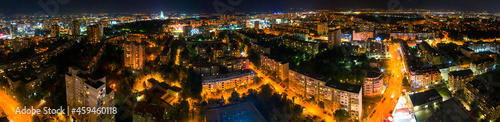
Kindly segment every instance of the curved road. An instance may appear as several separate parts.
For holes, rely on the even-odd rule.
[[[315,115],[325,120],[325,122],[334,122],[334,117],[323,113],[323,109],[320,108],[316,105],[311,104],[306,102],[303,102],[299,100],[295,100],[294,103],[302,106],[305,107],[305,113],[308,114]],[[287,94],[287,98],[291,100],[293,96],[296,96],[296,94],[290,91],[286,92],[284,90],[286,89],[272,80],[267,76],[260,71],[261,70],[256,69],[254,65],[252,63],[249,67],[257,73],[259,77],[263,77],[265,81],[263,82],[268,83],[273,86],[277,93],[285,93]]]
[[[2,90],[0,90],[0,106],[3,110],[7,116],[10,121],[19,122],[29,122],[33,121],[31,115],[21,114],[15,114],[17,107],[20,107],[21,109],[21,105],[16,101],[8,95]]]
[[[385,70],[388,73],[392,73],[389,77],[389,83],[387,88],[384,94],[383,95],[382,101],[378,102],[376,106],[368,115],[369,115],[368,120],[371,122],[377,122],[384,121],[387,117],[391,115],[393,113],[389,113],[395,108],[398,98],[401,96],[402,88],[402,81],[405,76],[402,75],[404,75],[403,71],[404,67],[404,64],[398,52],[399,44],[393,44],[389,46],[389,52],[391,56],[388,63],[389,68]]]

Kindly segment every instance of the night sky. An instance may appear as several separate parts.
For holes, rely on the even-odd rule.
[[[274,12],[288,10],[292,8],[319,9],[327,9],[346,8],[350,9],[365,8],[398,9],[401,8],[405,9],[416,8],[436,10],[442,9],[443,10],[480,11],[486,11],[496,13],[500,12],[500,1],[496,0],[1,0],[0,7],[0,13],[8,15],[17,14],[33,14],[37,12],[46,12],[38,3],[39,1],[43,2],[52,1],[59,1],[57,14],[92,12],[92,13],[103,12],[113,13],[124,12],[153,13],[159,13],[159,11],[177,11],[181,13],[198,13],[202,12],[207,13],[211,13],[216,12],[213,2],[219,1],[234,8],[233,12]],[[241,1],[241,3],[232,5],[227,1]],[[54,10],[53,5],[50,10]]]

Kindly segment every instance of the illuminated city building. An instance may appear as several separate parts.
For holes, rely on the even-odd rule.
[[[99,73],[91,73],[70,67],[69,66],[69,72],[65,76],[66,92],[67,104],[70,109],[80,107],[93,107],[97,108],[104,107],[115,107],[114,98],[114,91],[111,89],[106,87],[106,77]],[[69,113],[71,117],[79,121],[98,122],[105,121],[112,122],[116,120],[114,114],[96,114],[91,112],[87,114]]]
[[[213,63],[197,61],[198,62],[194,62],[191,64],[193,67],[194,71],[202,76],[210,76],[219,75],[220,71],[220,69],[219,64],[215,63]]]
[[[307,28],[300,26],[292,26],[285,24],[277,24],[272,26],[274,27],[271,29],[265,29],[264,31],[268,34],[272,34],[277,36],[281,35],[290,37],[297,36],[301,38],[306,38],[308,34],[309,36],[310,31],[309,28]]]
[[[374,36],[373,32],[369,31],[362,31],[358,32],[354,30],[352,36],[353,34],[352,39],[352,40],[357,41],[365,41],[369,39],[370,38],[375,38],[372,36]]]
[[[81,32],[80,26],[80,22],[77,20],[73,21],[71,23],[71,31],[72,35],[77,36],[79,36]]]
[[[24,74],[21,72],[13,72],[9,74],[6,75],[6,79],[10,87],[10,90],[15,90],[20,87],[24,87],[26,95],[29,97],[36,95],[35,89],[40,88],[41,84],[46,81],[51,77],[55,75],[56,70],[56,66],[52,65],[44,65],[37,68],[35,68],[35,73],[33,74]]]
[[[103,25],[98,23],[96,23],[96,24],[88,26],[87,29],[87,33],[89,40],[92,44],[96,44],[100,42],[103,38]]]
[[[258,21],[254,21],[254,28],[256,29],[260,29],[260,22]]]
[[[438,67],[441,74],[442,80],[447,81],[449,80],[449,75],[447,75],[451,72],[455,71],[462,70],[462,68],[459,68],[457,65],[446,63],[436,66]]]
[[[421,88],[428,89],[440,83],[441,83],[441,75],[438,68],[436,67],[425,67],[421,68],[413,68],[409,69],[408,78],[409,81],[412,88],[414,89]]]
[[[471,49],[467,47],[462,46],[459,48],[461,53],[467,57],[469,58],[474,57],[475,57],[475,53],[474,50]]]
[[[331,106],[334,108],[343,109],[347,111],[354,120],[360,120],[362,116],[362,102],[363,90],[360,86],[343,83],[339,83],[335,82],[330,85],[326,85],[326,81],[329,79],[324,79],[323,77],[312,74],[302,73],[297,70],[289,70],[289,85],[292,91],[299,95],[305,99],[309,99],[314,98],[315,101],[323,101],[325,104],[325,106]]]
[[[395,39],[410,40],[423,39],[421,40],[426,39],[431,39],[435,37],[435,33],[429,32],[423,32],[407,33],[391,32],[390,35],[391,39]]]
[[[161,11],[160,15],[160,19],[165,19],[163,11]]]
[[[61,53],[72,46],[75,42],[76,41],[68,41],[56,47],[50,47],[54,49],[53,50],[47,51],[38,55],[24,59],[19,60],[15,61],[10,61],[6,63],[0,65],[0,72],[1,70],[6,71],[19,71],[26,68],[27,65],[39,66],[46,63],[50,60],[51,57],[56,56],[56,55]]]
[[[363,88],[363,95],[368,96],[380,95],[382,93],[383,87],[383,82],[384,78],[382,74],[382,73],[377,72],[373,71],[368,71],[366,74],[364,83]]]
[[[191,29],[192,31],[192,26],[183,26],[183,30],[182,28],[183,32],[183,35],[184,37],[188,37],[192,35]]]
[[[492,94],[496,91],[493,91],[497,89],[500,87],[490,84],[494,81],[488,81],[484,79],[480,78],[478,78],[466,83],[464,92],[465,94],[465,100],[468,104],[472,104],[474,102],[478,102],[479,112],[483,113],[484,117],[487,120],[495,120],[499,118],[500,116],[500,98],[496,95],[498,94]]]
[[[426,91],[412,94],[408,95],[409,105],[410,105],[409,108],[413,108],[413,112],[417,113],[416,112],[424,110],[428,108],[432,108],[434,104],[435,105],[441,103],[443,100],[443,98],[436,89],[432,89]]]
[[[334,84],[328,86],[323,89],[323,92],[325,92],[325,99],[328,99],[326,95],[327,94],[331,93],[331,98],[334,103],[334,104],[338,104],[340,109],[343,109],[348,111],[351,117],[355,120],[361,120],[362,116],[362,108],[363,110],[362,101],[362,97],[363,95],[361,86],[346,84],[348,83],[332,83]]]
[[[127,42],[124,43],[124,59],[125,67],[129,67],[133,69],[140,70],[141,70],[144,68],[145,58],[145,44],[143,43],[127,41]]]
[[[324,77],[314,74],[299,72],[299,70],[289,70],[289,86],[291,86],[292,90],[293,91],[304,98],[309,99],[314,98],[318,101],[322,101],[326,98],[323,96],[330,96],[331,98],[331,94],[323,94],[322,90],[325,86],[328,79],[324,79]]]
[[[274,58],[270,57],[270,55],[263,54],[265,55],[261,55],[261,62],[262,68],[264,68],[272,72],[274,72],[276,73],[276,77],[283,81],[285,81],[289,76],[289,63],[287,62],[280,61]]]
[[[485,58],[487,59],[482,59],[471,62],[470,67],[471,70],[473,71],[474,75],[479,75],[495,69],[495,64],[496,66],[495,60],[492,58]]]
[[[468,69],[466,70],[454,71],[449,73],[448,76],[449,74],[447,85],[449,89],[452,93],[456,93],[457,91],[465,89],[464,88],[466,83],[472,80],[474,75],[473,74],[472,70]]]
[[[496,42],[487,42],[480,41],[476,42],[473,42],[465,43],[468,48],[472,50],[476,53],[485,52],[489,52],[487,51],[497,53],[499,52],[499,47],[500,45]]]
[[[421,55],[421,56],[425,62],[428,62],[428,64],[433,65],[437,65],[441,64],[441,54],[434,48],[429,45],[426,41],[422,41],[419,45],[420,50],[422,50]]]
[[[408,74],[408,80],[413,90],[420,89],[429,89],[429,88],[441,83],[441,74],[439,68],[435,66],[427,66],[421,65],[422,63],[421,61],[417,59],[415,55],[412,54],[408,45],[406,41],[400,41],[400,45],[403,57],[403,61],[405,62],[406,71]]]
[[[28,75],[24,75],[22,76],[17,73],[13,75],[7,75],[6,79],[9,84],[10,88],[10,90],[15,90],[20,87],[24,87],[26,89],[25,91],[27,95],[32,95],[35,89],[35,88],[39,88],[42,83],[41,79],[36,76]]]
[[[317,24],[317,31],[318,35],[324,35],[328,33],[328,23],[326,22],[321,22]]]
[[[369,58],[375,57],[376,58],[384,58],[386,55],[387,51],[387,47],[385,43],[382,39],[378,37],[374,39],[372,38],[371,38],[367,40],[366,53]]]
[[[249,69],[249,59],[245,58],[227,57],[220,57],[219,59],[218,57],[217,63],[218,63],[222,66],[227,68],[229,72],[239,71],[240,70]]]
[[[243,71],[230,72],[232,73],[218,75],[210,76],[206,76],[202,77],[202,81],[203,91],[208,92],[215,92],[218,90],[222,90],[231,89],[250,84],[254,82],[254,79],[255,75],[252,70],[241,70]]]
[[[56,24],[55,24],[51,26],[51,37],[59,37],[60,32],[59,28],[60,30],[60,26]]]
[[[297,49],[301,51],[303,51],[309,54],[315,54],[319,53],[319,43],[321,42],[312,40],[308,42],[306,37],[306,41],[302,40],[293,39],[289,38],[284,38],[282,42],[288,47],[290,48]]]
[[[342,34],[340,29],[336,29],[334,30],[329,32],[328,37],[328,47],[331,48],[334,46],[340,46],[341,42],[341,34]]]

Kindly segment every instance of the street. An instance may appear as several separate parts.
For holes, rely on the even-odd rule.
[[[0,90],[0,98],[1,98],[0,102],[0,106],[3,110],[7,116],[10,121],[21,122],[29,122],[33,121],[32,118],[32,116],[24,114],[15,114],[15,112],[18,107],[22,108],[19,103],[12,98],[4,92],[5,91]]]
[[[323,113],[324,110],[320,108],[316,105],[301,101],[301,100],[296,99],[293,103],[298,104],[304,107],[305,107],[305,109],[304,114],[308,114],[315,115],[321,118],[322,118],[327,122],[334,122],[334,117]],[[290,91],[285,92],[283,87],[272,80],[267,76],[260,71],[261,70],[256,69],[254,65],[250,65],[250,68],[255,71],[258,75],[259,77],[263,77],[265,79],[263,79],[265,83],[269,83],[271,85],[275,88],[276,92],[281,93],[286,93],[288,97],[287,98],[292,100],[293,97],[297,95],[296,94]],[[297,98],[299,98],[298,95]]]
[[[390,64],[386,64],[390,67],[384,72],[388,73],[392,73],[389,76],[389,83],[385,92],[384,92],[382,100],[378,103],[377,103],[375,109],[374,107],[373,111],[368,114],[369,116],[368,120],[372,122],[378,122],[383,121],[389,116],[392,114],[391,111],[395,106],[399,97],[400,97],[402,90],[402,81],[405,76],[404,75],[403,68],[404,70],[404,64],[398,52],[398,50],[399,44],[395,43],[397,44],[390,45],[389,48],[390,58],[388,62]]]

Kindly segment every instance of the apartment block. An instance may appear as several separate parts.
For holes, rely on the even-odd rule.
[[[223,90],[237,88],[238,86],[247,85],[253,83],[255,75],[253,71],[251,70],[243,70],[241,71],[233,72],[226,74],[219,75],[213,76],[206,76],[202,78],[202,84],[204,93],[205,92],[214,92],[218,90]]]
[[[99,73],[94,73],[90,74],[89,72],[76,69],[69,67],[69,72],[65,76],[66,88],[67,104],[70,109],[80,107],[94,107],[98,108],[105,107],[114,107],[114,91],[111,89],[106,87],[106,77]],[[91,113],[89,114],[71,114],[70,116],[78,121],[97,122],[110,122],[115,121],[114,114],[97,114]]]

